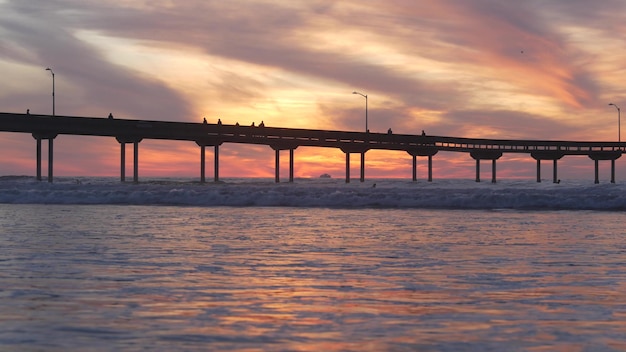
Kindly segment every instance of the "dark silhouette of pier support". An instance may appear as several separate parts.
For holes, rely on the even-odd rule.
[[[53,152],[53,144],[54,138],[49,138],[48,141],[48,182],[53,182],[53,157],[54,153]]]
[[[200,182],[205,184],[206,180],[206,149],[207,145],[200,145],[201,149],[200,173]],[[219,182],[219,145],[214,145],[214,182]]]
[[[471,157],[476,160],[476,182],[480,182],[480,160],[492,160],[492,178],[491,182],[496,184],[496,160],[500,158],[504,154],[500,151],[480,150],[475,150],[470,152]]]
[[[281,150],[277,149],[275,151],[275,183],[279,183],[280,181],[280,161],[279,163],[280,155],[280,151]]]
[[[428,155],[428,182],[432,182],[432,155]]]
[[[290,156],[289,157],[290,162],[289,165],[289,182],[292,183],[293,183],[294,179],[294,148],[290,148],[292,149],[289,149]]]
[[[615,183],[615,159],[612,159],[611,162],[611,178],[610,182],[613,183]]]
[[[215,183],[219,182],[219,145],[215,145],[214,148],[214,181]]]
[[[541,160],[553,160],[553,183],[559,183],[558,176],[558,168],[557,161],[563,157],[565,153],[561,151],[535,151],[530,153],[531,157],[536,160],[537,164],[536,168],[537,172],[537,182],[540,183],[541,181]]]
[[[621,151],[597,151],[595,152],[590,152],[588,155],[590,159],[594,160],[594,183],[597,184],[599,183],[599,160],[611,160],[611,177],[610,182],[615,184],[615,160],[621,157]]]
[[[412,179],[414,182],[417,181],[417,156],[428,156],[428,182],[432,182],[432,157],[439,151],[435,148],[431,147],[420,147],[418,148],[412,148],[406,151],[412,156]]]
[[[221,143],[219,141],[211,140],[196,140],[196,144],[200,147],[200,183],[206,183],[206,146],[214,146],[214,181],[215,183],[219,182],[219,147]]]
[[[41,175],[42,173],[41,166],[42,161],[41,142],[41,138],[36,138],[36,179],[39,181],[43,180]]]
[[[206,180],[205,176],[206,168],[206,146],[202,145],[200,147],[200,182],[205,184]]]
[[[347,153],[346,151],[345,156],[346,154],[346,159],[345,163],[346,167],[346,177],[345,182],[348,183],[350,182],[350,153]]]
[[[133,144],[133,183],[139,183],[138,174],[138,155],[139,157],[138,148],[139,144],[143,138],[135,137],[116,137],[116,139],[120,144],[120,176],[121,182],[125,182],[126,170],[126,144],[131,143]]]
[[[360,155],[361,159],[360,170],[360,182],[364,182],[365,180],[365,152],[361,152]],[[346,183],[350,183],[350,154],[352,153],[346,152],[345,151],[346,157]]]
[[[293,184],[294,178],[294,151],[297,147],[297,144],[286,142],[281,143],[276,143],[269,145],[275,152],[275,183],[280,183],[280,150],[289,150],[289,182]]]
[[[125,174],[126,170],[125,166],[126,162],[126,149],[125,151],[126,143],[121,142],[120,145],[120,180],[121,182],[125,182]]]
[[[360,168],[360,182],[364,182],[365,180],[365,152],[360,152],[361,161]],[[345,151],[346,157],[346,183],[350,183],[350,154],[352,153],[346,152]]]
[[[365,152],[361,152],[360,154],[361,158],[360,167],[360,182],[364,182],[365,180]]]
[[[346,183],[350,183],[350,153],[359,153],[361,161],[360,168],[360,182],[365,182],[365,153],[370,149],[366,147],[356,146],[352,146],[350,147],[343,147],[339,148],[346,154]]]
[[[53,182],[53,142],[57,135],[58,134],[52,133],[33,133],[32,135],[36,140],[36,176],[38,181],[42,181],[42,140],[48,140],[48,174],[47,178],[48,182]]]

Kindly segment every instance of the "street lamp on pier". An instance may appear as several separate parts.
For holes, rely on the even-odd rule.
[[[364,97],[366,102],[365,111],[365,131],[368,132],[369,132],[368,125],[368,96],[365,94],[360,93],[360,92],[355,91],[351,94],[356,94],[360,95]]]
[[[53,103],[52,108],[52,115],[55,116],[55,75],[52,69],[48,67],[48,68],[45,69],[50,72],[52,76],[52,99]]]
[[[621,142],[621,125],[620,127],[621,121],[620,123],[621,118],[621,114],[620,109],[617,105],[613,103],[609,103],[608,105],[613,106],[617,109],[618,115],[618,142]]]

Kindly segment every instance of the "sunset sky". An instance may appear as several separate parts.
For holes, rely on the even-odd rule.
[[[373,132],[393,132],[483,138],[618,141],[618,112],[610,102],[626,109],[626,0],[536,0],[514,1],[490,0],[358,0],[248,0],[0,0],[0,111],[52,114],[52,81],[48,66],[55,72],[57,115],[105,117],[111,112],[118,118],[196,122],[202,121],[247,124],[263,122],[268,126],[359,131],[365,130],[365,99],[352,91],[368,94],[369,129]],[[55,139],[55,176],[118,176],[120,146],[113,138],[60,136]],[[140,177],[199,176],[199,147],[193,143],[145,140],[140,143]],[[273,177],[275,155],[269,147],[226,144],[220,148],[220,177]],[[35,175],[35,140],[28,134],[0,133],[0,175]],[[316,177],[325,172],[343,178],[345,155],[336,149],[298,148],[295,152],[295,177]],[[366,177],[411,177],[411,157],[405,152],[368,151]],[[433,159],[434,178],[474,178],[474,161],[468,154],[439,152]],[[526,154],[505,154],[498,162],[498,178],[535,178],[535,161]],[[559,160],[559,178],[593,178],[593,161],[583,156]],[[617,181],[626,180],[626,157],[617,160]],[[288,154],[281,154],[281,174],[287,178]],[[602,181],[609,179],[608,162],[600,163]],[[551,163],[542,164],[544,179],[551,179]],[[424,179],[426,159],[419,158],[419,178]],[[352,157],[353,176],[358,177],[359,157]],[[212,150],[207,155],[207,176],[212,175]],[[485,163],[485,179],[491,168]]]

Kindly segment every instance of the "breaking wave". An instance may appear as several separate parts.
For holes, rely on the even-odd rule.
[[[368,180],[362,183],[357,180],[349,183],[339,179],[296,179],[294,183],[274,183],[272,179],[226,179],[222,182],[202,184],[188,179],[159,179],[137,183],[122,183],[113,178],[83,177],[79,178],[57,177],[54,183],[40,182],[31,177],[21,176],[0,176],[0,203],[11,204],[105,204],[138,205],[213,206],[233,206],[237,207],[254,206],[368,208],[488,209],[506,209],[597,210],[626,211],[626,184],[594,184],[588,180],[567,180],[557,184],[546,182],[539,183],[527,180],[517,181],[502,181],[495,184],[458,179],[436,180],[432,182],[391,179]]]

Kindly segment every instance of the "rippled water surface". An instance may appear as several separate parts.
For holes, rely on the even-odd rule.
[[[354,209],[254,207],[193,207],[86,205],[0,205],[0,350],[75,350],[108,351],[125,350],[344,351],[401,351],[406,350],[469,351],[617,351],[626,350],[626,248],[623,225],[626,216],[622,212]]]

